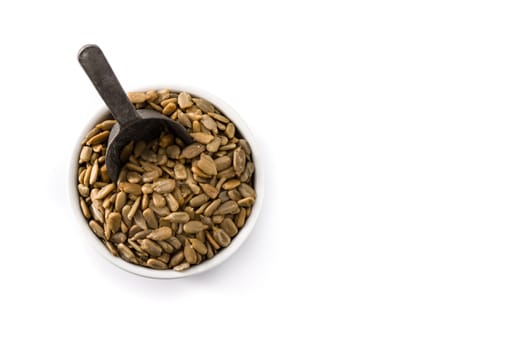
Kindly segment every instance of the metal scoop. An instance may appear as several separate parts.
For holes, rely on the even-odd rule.
[[[112,181],[116,184],[122,165],[120,157],[122,148],[134,140],[150,140],[159,136],[161,131],[165,129],[181,139],[186,145],[193,142],[192,138],[181,124],[153,110],[147,109],[136,110],[129,100],[113,71],[100,48],[95,45],[86,45],[78,52],[78,60],[108,108],[117,122],[111,130],[108,140],[105,161],[108,173]]]

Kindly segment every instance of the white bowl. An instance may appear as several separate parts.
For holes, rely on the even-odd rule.
[[[223,249],[212,258],[181,272],[170,270],[156,270],[129,263],[119,257],[112,256],[103,244],[90,229],[86,220],[81,213],[77,188],[77,176],[78,164],[81,142],[88,131],[98,123],[106,118],[109,112],[105,107],[87,121],[86,126],[79,135],[78,141],[71,157],[68,184],[68,190],[73,214],[78,222],[78,230],[95,249],[106,259],[123,270],[145,277],[163,279],[169,279],[186,277],[207,271],[219,265],[235,253],[248,237],[253,229],[261,210],[264,192],[263,179],[263,168],[254,138],[248,127],[236,111],[219,98],[205,91],[194,87],[175,85],[162,86],[149,87],[132,90],[135,91],[146,91],[152,89],[162,89],[167,88],[173,91],[185,91],[196,97],[204,98],[213,104],[234,123],[241,134],[250,144],[252,151],[252,159],[255,166],[254,185],[257,195],[251,214],[247,219],[245,225],[231,242],[229,246]]]

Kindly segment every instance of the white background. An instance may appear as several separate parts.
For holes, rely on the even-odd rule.
[[[63,1],[4,1],[0,8],[1,174],[0,348],[112,349],[264,349],[281,348],[364,349],[523,349],[525,345],[525,7],[521,1],[332,1],[306,2],[266,1],[262,2],[188,1]],[[173,82],[198,86],[223,98],[243,116],[256,135],[266,172],[266,201],[256,229],[238,253],[214,271],[184,280],[153,281],[118,270],[95,253],[78,234],[66,196],[66,173],[72,148],[86,120],[103,104],[76,61],[77,50],[85,43],[97,43],[105,52],[125,88]]]

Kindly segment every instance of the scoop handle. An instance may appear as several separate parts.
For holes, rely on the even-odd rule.
[[[111,112],[114,118],[118,121],[120,125],[125,125],[139,118],[134,107],[129,100],[127,96],[102,51],[97,45],[88,44],[82,47],[79,51],[78,56],[78,60],[80,64]]]

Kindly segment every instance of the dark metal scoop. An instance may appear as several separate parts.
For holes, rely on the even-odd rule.
[[[79,50],[78,57],[79,62],[90,79],[108,108],[117,122],[111,130],[108,141],[105,160],[108,173],[112,181],[116,183],[122,166],[120,155],[122,148],[134,140],[150,140],[159,136],[161,131],[166,129],[187,144],[193,143],[192,138],[181,124],[153,110],[147,109],[136,110],[129,100],[113,71],[100,48],[95,45],[86,45]]]

